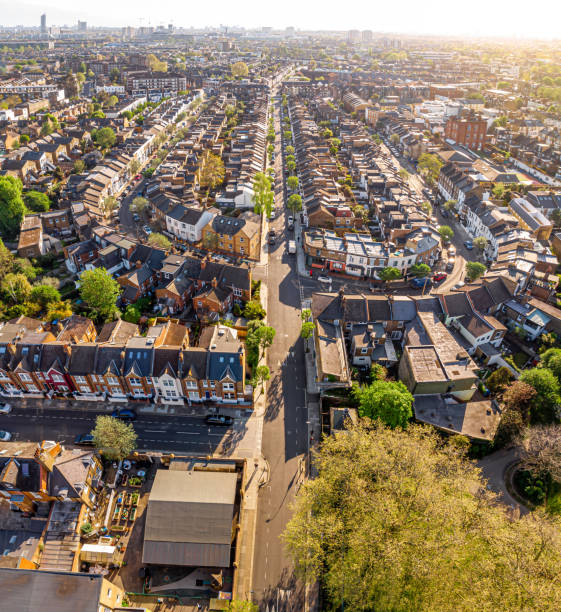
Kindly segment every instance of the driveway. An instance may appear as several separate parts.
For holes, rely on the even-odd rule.
[[[499,501],[510,508],[518,509],[521,516],[529,513],[529,509],[522,505],[511,496],[507,489],[504,478],[505,472],[509,466],[518,460],[516,449],[502,449],[485,457],[477,462],[477,466],[482,469],[482,476],[487,480],[488,488],[499,495]]]

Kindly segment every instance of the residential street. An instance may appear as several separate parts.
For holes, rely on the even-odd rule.
[[[301,323],[300,314],[301,302],[295,256],[287,253],[286,240],[293,235],[286,230],[280,145],[279,102],[275,106],[275,126],[277,134],[275,165],[276,180],[275,201],[279,215],[272,225],[280,235],[270,252],[267,270],[261,269],[256,276],[266,281],[268,288],[268,321],[277,331],[275,341],[268,352],[268,362],[271,372],[271,379],[269,383],[263,434],[263,454],[270,464],[270,482],[260,490],[254,560],[254,578],[252,599],[260,604],[260,609],[271,612],[281,610],[303,610],[303,586],[294,580],[290,563],[279,539],[291,515],[290,506],[303,478],[302,459],[307,449],[307,409],[306,405],[304,352],[300,332]]]
[[[156,451],[180,451],[184,453],[209,454],[220,452],[228,455],[232,447],[237,446],[248,430],[248,417],[238,415],[232,428],[207,426],[202,417],[186,416],[165,416],[153,414],[139,414],[138,419],[132,424],[138,436],[138,448]],[[94,425],[97,414],[107,414],[107,410],[97,412],[89,411],[67,410],[63,408],[28,408],[14,408],[11,414],[0,416],[0,426],[11,433],[14,441],[39,441],[45,439],[55,440],[62,443],[72,444],[77,435],[90,432]]]

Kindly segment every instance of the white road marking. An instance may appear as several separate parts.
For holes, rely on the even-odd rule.
[[[179,434],[194,435],[200,435],[200,432],[192,432],[180,431],[175,432]]]
[[[165,433],[165,430],[144,430],[145,433]]]

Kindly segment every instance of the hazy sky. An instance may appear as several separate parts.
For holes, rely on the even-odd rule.
[[[10,1],[0,0],[0,25],[38,25],[41,13],[46,12],[48,25],[74,25],[78,19],[85,20],[92,25],[124,26],[156,25],[172,23],[177,26],[192,27],[227,25],[287,27],[292,25],[298,29],[369,29],[380,32],[456,35],[561,38],[561,0],[469,0],[465,2],[449,0],[346,0],[342,2],[310,0],[185,0],[40,0]]]

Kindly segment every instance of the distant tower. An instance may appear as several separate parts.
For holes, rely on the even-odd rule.
[[[373,32],[370,30],[363,30],[361,34],[362,36],[362,42],[368,43],[372,42],[373,36]]]
[[[87,22],[85,21],[78,21],[78,30],[83,32],[86,31],[87,31]]]
[[[42,35],[47,33],[47,19],[46,14],[42,14],[40,20],[40,27]]]

